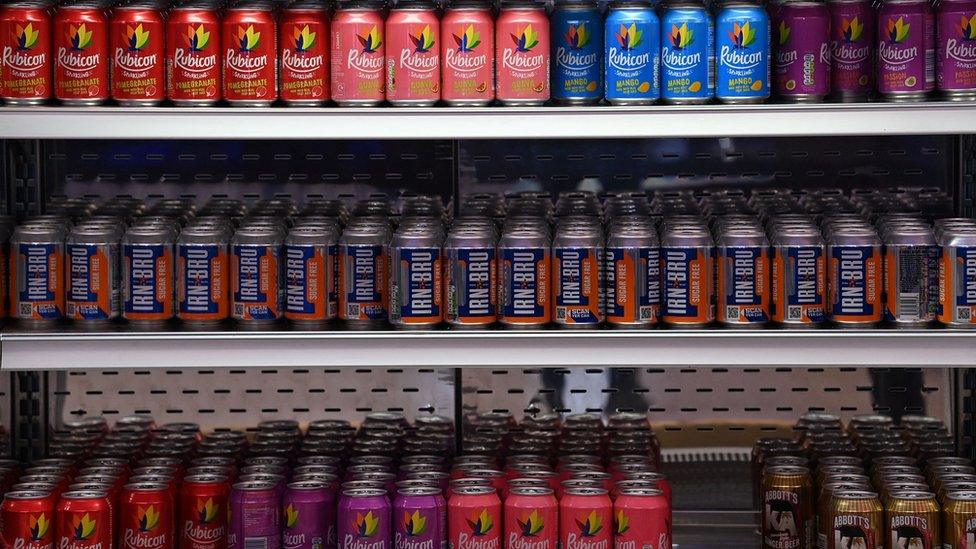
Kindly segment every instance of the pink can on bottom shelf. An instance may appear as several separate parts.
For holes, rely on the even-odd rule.
[[[385,99],[385,71],[384,22],[381,14],[379,2],[345,2],[340,4],[333,19],[331,30],[331,68],[332,98],[340,105],[364,106],[377,105]]]
[[[402,0],[389,14],[385,23],[387,48],[386,98],[392,105],[417,106],[431,106],[440,99],[441,72],[439,47],[440,33],[440,23],[434,5],[428,0]]]
[[[488,4],[479,0],[461,0],[451,4],[445,12],[441,22],[442,98],[447,104],[455,106],[478,106],[490,104],[495,98],[494,63],[495,41],[495,24]]]
[[[548,19],[543,4],[529,0],[518,0],[503,3],[496,24],[495,64],[496,72],[497,99],[506,105],[541,105],[549,99],[550,36]]]

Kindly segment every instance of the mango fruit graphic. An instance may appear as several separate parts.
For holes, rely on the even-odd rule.
[[[533,89],[534,92],[538,93],[542,93],[545,89],[545,85],[543,82],[539,82]]]
[[[487,86],[486,82],[481,82],[475,89],[476,92],[481,93],[485,92],[487,88]]]
[[[757,80],[751,85],[751,89],[754,91],[759,91],[761,90],[763,86],[763,82],[761,80]]]
[[[794,90],[796,87],[796,81],[791,79],[786,82],[785,87],[788,90]]]
[[[688,90],[691,92],[697,92],[701,90],[702,85],[700,81],[695,81],[689,86]]]
[[[637,89],[641,93],[645,93],[649,91],[650,87],[650,83],[645,81],[640,84]]]
[[[858,84],[862,86],[867,86],[868,82],[869,79],[867,75],[863,75],[858,79]]]
[[[909,76],[905,81],[905,85],[908,87],[912,87],[916,86],[917,82],[917,78],[914,76]]]
[[[597,82],[595,81],[591,81],[593,82],[589,82],[586,88],[587,91],[591,92],[596,91],[597,87]]]

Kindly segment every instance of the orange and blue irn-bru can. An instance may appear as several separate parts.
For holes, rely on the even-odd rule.
[[[71,319],[81,321],[105,321],[119,316],[120,301],[119,248],[120,232],[116,226],[108,225],[83,225],[74,226],[68,236],[66,243],[66,316]]]
[[[47,322],[61,319],[64,312],[63,271],[65,233],[63,227],[51,224],[31,224],[16,227],[10,242],[10,298],[11,316],[25,322]]]
[[[284,316],[290,321],[305,324],[321,324],[334,317],[335,307],[330,302],[331,297],[329,289],[334,275],[332,262],[336,259],[330,255],[330,249],[336,245],[337,235],[333,228],[315,226],[293,227],[285,239],[283,252],[285,265],[285,293]]]
[[[173,254],[176,232],[173,227],[160,224],[148,224],[130,227],[123,236],[122,245],[123,317],[130,321],[149,323],[162,322],[174,317],[174,267]]]
[[[209,324],[216,323],[228,318],[230,313],[229,263],[228,259],[229,231],[228,226],[218,224],[214,225],[194,225],[184,228],[177,242],[177,315],[182,321],[190,323]]]
[[[497,290],[496,237],[495,228],[487,218],[456,220],[445,241],[445,289],[446,303],[445,320],[456,327],[485,327],[497,321]]]
[[[938,319],[941,323],[954,327],[976,327],[976,226],[957,226],[944,228],[940,238],[941,252],[941,262],[939,270],[939,296]]]
[[[821,234],[816,226],[806,226],[784,227],[774,231],[772,245],[773,251],[772,274],[772,317],[775,322],[792,325],[811,325],[825,322],[827,297],[826,282],[826,248]]]
[[[827,237],[828,265],[828,284],[830,299],[830,319],[836,322],[847,325],[870,325],[878,323],[882,318],[882,267],[881,242],[875,230],[869,226],[849,224],[831,227]]]
[[[250,324],[261,324],[275,321],[282,316],[281,301],[283,291],[281,261],[283,233],[280,228],[265,225],[240,227],[235,233],[231,241],[231,294],[232,306],[231,315],[235,320]]]
[[[544,326],[550,322],[552,314],[551,309],[549,271],[550,273],[550,240],[548,228],[540,219],[538,223],[514,226],[506,225],[498,244],[499,262],[499,318],[501,323],[507,327],[519,328]]]
[[[606,319],[609,324],[622,327],[639,327],[657,323],[660,311],[660,247],[657,234],[649,218],[643,218],[642,222],[625,224],[616,219],[610,228],[606,248]]]
[[[602,228],[595,219],[591,222],[581,222],[563,218],[557,226],[552,246],[554,321],[559,326],[572,328],[595,327],[603,321],[603,304],[601,298],[603,287],[603,268],[604,240]]]
[[[935,297],[931,295],[931,268],[937,268],[933,259],[936,243],[933,231],[928,225],[913,225],[903,219],[897,226],[884,227],[884,281],[883,286],[885,299],[884,312],[885,320],[901,325],[923,325],[935,319]]]
[[[383,323],[388,317],[389,300],[387,283],[389,266],[385,253],[385,248],[390,238],[388,222],[377,222],[353,218],[345,230],[339,242],[339,252],[341,264],[339,288],[339,318],[353,326],[362,327]]]
[[[717,297],[718,301],[717,314],[719,322],[729,325],[762,325],[770,320],[769,250],[769,246],[765,235],[759,228],[737,227],[727,228],[718,238],[717,247]]]
[[[702,326],[714,320],[715,314],[712,298],[714,247],[712,237],[706,228],[700,226],[684,225],[665,229],[661,242],[663,321],[668,324],[684,326]]]
[[[444,238],[440,222],[432,217],[429,222],[403,222],[389,244],[390,278],[390,296],[389,321],[395,326],[403,328],[422,328],[436,325],[443,321],[442,289],[443,253],[442,246]]]

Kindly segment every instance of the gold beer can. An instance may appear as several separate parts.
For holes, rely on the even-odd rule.
[[[825,549],[884,549],[883,527],[884,515],[883,508],[877,493],[870,491],[839,491],[835,492],[829,505],[828,515],[820,518],[825,525],[823,537],[818,540],[818,547]]]
[[[768,467],[763,471],[763,483],[761,495],[762,511],[762,522],[761,529],[764,549],[809,549],[813,543],[813,502],[812,481],[809,469],[805,467],[784,465]]]
[[[941,549],[940,509],[933,492],[912,490],[910,491],[894,491],[890,493],[885,509],[885,532],[888,537],[890,548],[923,549]]]
[[[965,549],[976,547],[976,491],[967,490],[965,491],[952,491],[947,493],[945,497],[945,505],[943,513],[944,531],[944,549]]]

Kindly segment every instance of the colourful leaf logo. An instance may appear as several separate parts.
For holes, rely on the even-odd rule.
[[[473,25],[468,25],[466,29],[462,29],[462,35],[452,34],[453,37],[458,46],[458,52],[469,52],[474,50],[480,43],[480,34],[476,32]]]
[[[578,526],[583,537],[591,537],[599,533],[603,526],[595,510],[593,510],[586,517],[584,521],[577,519],[575,521]]]
[[[302,29],[295,25],[293,35],[295,42],[295,50],[298,52],[304,52],[310,50],[315,43],[316,37],[316,32],[310,32],[309,26],[305,25]]]
[[[126,34],[130,51],[138,51],[144,48],[148,44],[149,38],[149,31],[143,29],[142,23],[133,28],[132,26],[127,25],[126,30]]]
[[[584,22],[579,25],[569,25],[565,38],[568,45],[573,49],[581,49],[587,45],[590,38],[590,34]]]
[[[957,29],[965,40],[976,40],[976,12],[970,17],[968,18],[962,15],[960,25],[957,26]]]
[[[31,541],[40,541],[45,537],[49,529],[49,521],[44,513],[42,513],[36,517],[30,514],[28,523],[31,539]]]
[[[843,18],[840,30],[842,39],[849,44],[857,41],[861,38],[863,32],[864,26],[859,20],[857,16],[856,16],[850,20]]]
[[[213,503],[212,498],[208,498],[205,502],[198,500],[197,506],[198,520],[200,524],[207,524],[213,521],[217,514],[219,506]]]
[[[293,504],[289,503],[284,509],[284,513],[286,521],[286,527],[293,528],[297,524],[299,516],[299,512],[294,508]]]
[[[779,44],[782,45],[786,43],[790,37],[791,29],[790,27],[786,25],[785,21],[781,21],[778,29],[779,33]]]
[[[520,31],[518,35],[510,34],[511,37],[516,46],[517,51],[522,52],[528,52],[538,44],[538,34],[532,29],[532,25],[530,24]]]
[[[734,23],[732,31],[728,33],[734,48],[740,49],[749,47],[754,42],[755,36],[755,29],[751,27],[749,22],[745,22],[744,24]]]
[[[628,28],[622,25],[616,35],[617,40],[623,50],[633,50],[642,43],[642,31],[637,29],[636,23],[632,23]]]
[[[487,509],[483,509],[480,514],[472,516],[472,517],[466,520],[472,531],[475,536],[483,536],[490,532],[493,526],[493,522],[491,517],[487,511]]]
[[[360,537],[369,537],[375,535],[378,529],[379,523],[378,518],[373,515],[372,511],[368,511],[365,515],[357,513],[354,524],[355,529]]]
[[[28,23],[25,28],[18,25],[16,25],[15,30],[18,49],[25,50],[32,48],[36,43],[39,37],[39,30],[34,28],[32,23]]]
[[[86,540],[94,533],[96,525],[96,521],[90,518],[89,514],[87,513],[79,517],[76,513],[73,518],[72,523],[73,534],[75,540]]]
[[[902,43],[908,38],[909,34],[910,24],[905,22],[902,16],[896,21],[889,17],[887,24],[887,29],[889,41],[893,43]]]
[[[201,51],[209,44],[210,32],[206,31],[203,24],[196,27],[189,26],[186,35],[184,37],[188,47],[191,51]]]
[[[544,529],[544,520],[539,514],[538,510],[533,510],[531,513],[521,519],[516,519],[522,532],[522,535],[528,537],[535,536]]]
[[[426,25],[418,36],[408,35],[415,47],[415,53],[426,53],[433,47],[435,42],[431,31],[429,25]]]
[[[669,38],[673,47],[677,49],[683,49],[689,46],[693,43],[693,31],[687,27],[687,23],[683,23],[680,28],[673,24]]]
[[[72,49],[78,50],[82,50],[89,46],[93,35],[93,31],[87,29],[86,24],[83,23],[77,27],[74,25],[70,25],[68,34],[69,42],[71,43]]]
[[[261,33],[254,30],[253,25],[248,25],[246,30],[239,25],[237,35],[239,41],[240,51],[245,52],[253,51],[260,44],[260,37]]]
[[[412,514],[407,512],[404,513],[403,528],[409,536],[417,536],[423,534],[426,530],[426,517],[422,516],[416,509]]]
[[[617,536],[626,533],[630,529],[629,525],[629,521],[623,510],[619,510],[615,516],[615,529]]]
[[[375,25],[374,25],[366,35],[362,36],[356,35],[363,48],[364,53],[374,53],[380,46],[382,42],[381,41],[380,33]]]
[[[159,519],[159,512],[151,505],[146,508],[139,506],[137,508],[137,516],[140,532],[146,532],[152,530],[157,526]]]

